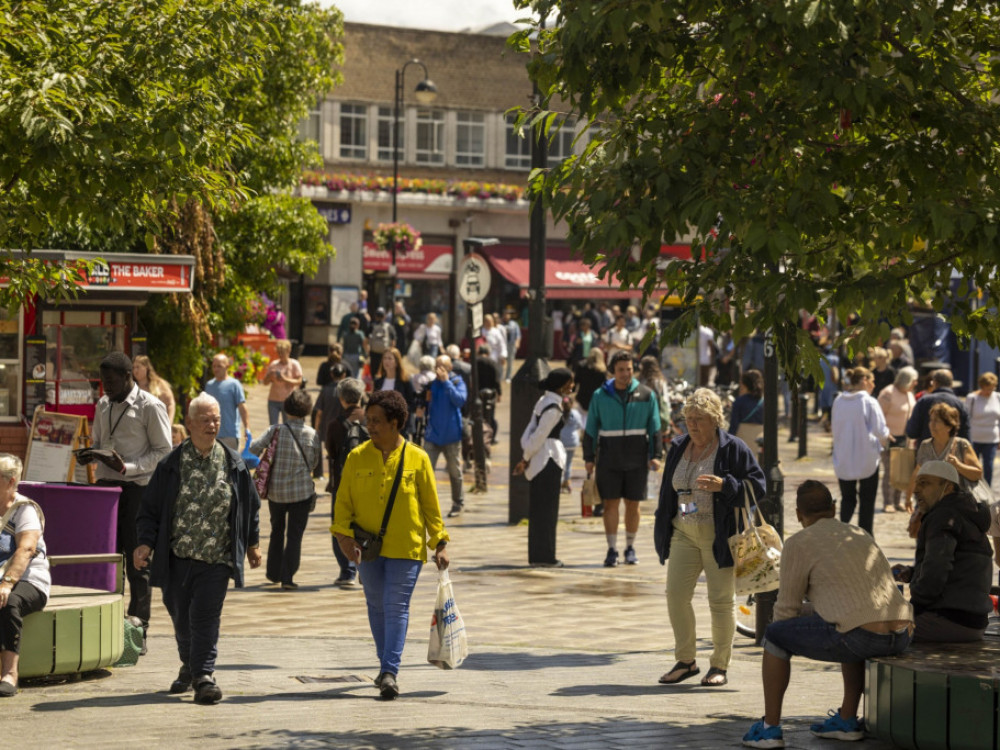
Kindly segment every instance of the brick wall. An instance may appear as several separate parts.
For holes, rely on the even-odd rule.
[[[0,452],[9,453],[16,455],[23,461],[25,459],[28,439],[28,433],[26,428],[21,425],[0,425]]]

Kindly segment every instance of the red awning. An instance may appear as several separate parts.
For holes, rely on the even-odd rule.
[[[421,280],[448,280],[452,271],[454,249],[448,245],[434,245],[422,244],[419,249],[405,254],[396,254],[397,278]],[[372,243],[366,241],[363,245],[363,271],[368,272],[390,271],[391,253],[380,249]]]
[[[641,297],[641,290],[621,290],[607,279],[602,280],[593,270],[578,259],[571,257],[569,248],[546,248],[545,279],[545,294],[548,299],[617,299],[625,297]],[[512,283],[520,287],[522,296],[526,294],[529,283],[529,251],[526,245],[504,245],[486,247],[482,250],[495,270]],[[690,248],[686,246],[664,246],[660,253],[683,259],[690,259]]]

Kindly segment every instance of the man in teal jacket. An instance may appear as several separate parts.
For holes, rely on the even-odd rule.
[[[617,543],[619,519],[619,501],[625,499],[626,546],[624,556],[625,564],[633,565],[638,562],[634,545],[640,521],[640,502],[647,499],[648,470],[659,470],[662,453],[658,399],[651,390],[634,379],[632,355],[626,351],[618,351],[610,358],[609,369],[615,376],[595,392],[590,404],[583,444],[587,474],[591,475],[597,465],[596,479],[598,490],[604,506],[604,525],[609,548],[604,562],[604,567],[616,567],[619,557]]]

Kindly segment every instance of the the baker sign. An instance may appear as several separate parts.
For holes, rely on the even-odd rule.
[[[95,262],[87,276],[85,287],[96,288],[115,288],[133,290],[166,290],[189,291],[191,287],[191,269],[185,265],[181,265],[147,262],[127,262],[109,263]]]

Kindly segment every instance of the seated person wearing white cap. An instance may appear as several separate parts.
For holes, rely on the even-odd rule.
[[[967,642],[982,639],[992,605],[989,595],[992,576],[992,555],[987,533],[990,526],[990,513],[988,507],[963,490],[955,467],[944,461],[925,462],[919,470],[914,493],[922,516],[913,566],[897,565],[892,569],[898,580],[910,583],[911,602],[916,615],[914,641]]]

